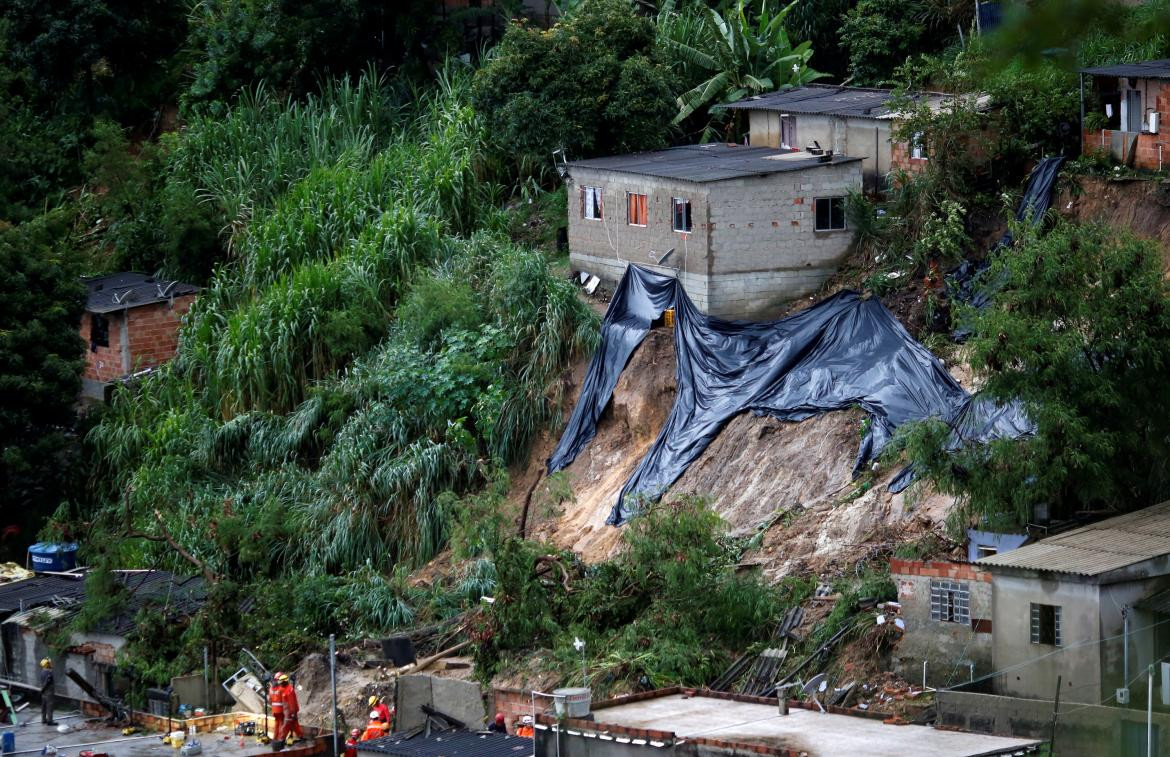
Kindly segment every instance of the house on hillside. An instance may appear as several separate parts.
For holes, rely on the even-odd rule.
[[[992,594],[992,663],[995,670],[1011,672],[994,677],[995,694],[1031,699],[1051,699],[1059,675],[1062,701],[1096,704],[1113,703],[1146,707],[1144,672],[1152,663],[1157,669],[1170,658],[1170,501],[1055,535],[1015,549],[980,559],[972,567],[990,573]],[[1170,709],[1158,689],[1154,709]],[[1142,684],[1128,687],[1141,674]]]
[[[893,90],[820,84],[809,85],[760,95],[719,106],[730,111],[745,111],[749,116],[749,141],[752,146],[791,149],[801,149],[814,145],[838,153],[862,158],[862,172],[866,189],[872,191],[882,188],[891,170],[898,169],[914,172],[922,169],[929,159],[925,145],[894,142],[893,135],[900,118]],[[951,100],[951,95],[934,92],[921,92],[909,98],[937,110]],[[985,106],[986,97],[976,101]]]
[[[1115,160],[1129,166],[1150,170],[1161,170],[1170,157],[1170,140],[1161,133],[1163,120],[1170,114],[1170,59],[1160,59],[1133,64],[1119,64],[1081,69],[1082,153],[1087,154],[1103,151],[1108,152]]]
[[[87,347],[82,396],[94,400],[105,400],[109,385],[136,372],[155,367],[170,360],[177,349],[180,320],[189,308],[198,290],[196,286],[137,273],[128,272],[86,278],[87,302],[81,325],[81,335]]]
[[[54,678],[57,697],[78,701],[92,701],[91,697],[66,675],[67,670],[75,670],[102,695],[115,695],[116,656],[137,629],[137,612],[148,607],[157,607],[170,618],[188,617],[201,607],[206,597],[206,585],[202,577],[179,577],[165,571],[115,571],[115,575],[126,591],[124,604],[112,615],[87,632],[72,632],[69,646],[59,654],[50,649],[47,639],[77,613],[85,599],[85,572],[80,569],[67,573],[39,574],[23,580],[0,584],[0,665],[8,682],[18,687],[33,690],[39,689],[39,660],[50,656],[58,673]]]
[[[845,216],[845,196],[861,187],[861,159],[825,151],[821,154],[767,147],[714,143],[579,161],[568,164],[568,238],[572,268],[617,283],[631,262],[677,277],[697,306],[705,312],[723,317],[756,318],[775,315],[786,301],[811,293],[833,274],[848,250],[852,238]]]

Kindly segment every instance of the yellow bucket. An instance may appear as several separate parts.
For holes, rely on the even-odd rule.
[[[664,324],[666,327],[673,328],[674,324],[674,320],[675,312],[673,308],[664,310],[663,314],[664,318]]]

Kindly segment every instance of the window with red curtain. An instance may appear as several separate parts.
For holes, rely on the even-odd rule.
[[[646,226],[648,217],[648,198],[646,194],[627,193],[628,215],[628,224],[638,226]]]

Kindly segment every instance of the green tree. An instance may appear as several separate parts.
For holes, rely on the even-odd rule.
[[[74,452],[71,436],[76,420],[74,408],[80,388],[80,375],[84,365],[83,344],[79,332],[86,292],[71,263],[68,241],[71,218],[63,212],[57,212],[0,232],[0,267],[5,273],[0,279],[0,327],[0,491],[4,492],[5,512],[30,511],[47,515],[56,507],[73,471],[67,461]]]
[[[1087,509],[1136,509],[1164,499],[1170,482],[1170,390],[1164,378],[1170,354],[1170,286],[1163,277],[1158,246],[1102,226],[1079,226],[1061,223],[1042,239],[1021,225],[1016,247],[1000,253],[989,275],[1006,283],[993,305],[981,312],[963,311],[959,316],[973,324],[971,365],[986,378],[985,392],[998,401],[1020,400],[1037,428],[1031,438],[965,447],[952,454],[946,451],[948,431],[941,423],[922,424],[909,433],[910,457],[941,489],[965,498],[971,514],[1021,524],[1030,519],[1033,505],[1047,504],[1056,516]]]
[[[840,34],[843,48],[848,52],[852,84],[876,86],[891,78],[896,68],[904,63],[907,57],[916,53],[938,51],[951,37],[927,22],[929,15],[925,0],[861,0],[846,15]]]
[[[739,0],[738,4],[722,14],[711,8],[703,9],[692,40],[685,41],[673,36],[666,39],[665,46],[682,60],[684,67],[701,72],[702,80],[677,97],[678,111],[673,122],[678,123],[714,104],[734,102],[751,95],[768,92],[789,86],[801,86],[824,76],[807,65],[813,53],[809,40],[793,46],[785,25],[787,16],[797,4],[796,0],[774,14],[768,1],[762,0],[757,14],[753,17],[745,0]]]
[[[501,153],[515,159],[522,173],[551,163],[550,152],[563,146],[576,158],[664,147],[670,133],[673,81],[669,70],[654,58],[654,27],[651,20],[637,16],[626,0],[589,0],[546,32],[514,22],[475,77],[474,105],[483,115]]]

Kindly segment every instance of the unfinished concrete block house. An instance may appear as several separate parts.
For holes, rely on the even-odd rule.
[[[111,383],[135,372],[155,367],[171,359],[177,349],[180,320],[189,308],[198,290],[194,285],[160,279],[140,273],[118,273],[84,279],[88,290],[86,310],[81,323],[81,335],[87,346],[82,395],[86,399],[103,400]]]
[[[679,147],[653,152],[577,161],[569,164],[569,242],[572,267],[617,283],[630,261],[677,277],[700,310],[731,319],[775,316],[783,303],[816,290],[834,271],[847,252],[851,238],[845,218],[845,199],[849,191],[861,189],[861,159],[826,152],[820,155],[777,148],[713,143]]]
[[[1131,64],[1121,64],[1081,69],[1082,119],[1082,153],[1087,154],[1103,151],[1109,153],[1117,161],[1133,167],[1161,171],[1170,154],[1167,150],[1170,143],[1162,132],[1162,122],[1170,113],[1170,58]]]
[[[756,96],[721,106],[730,111],[748,113],[751,145],[800,150],[815,145],[838,154],[858,156],[862,159],[862,172],[866,190],[875,191],[885,186],[887,176],[894,168],[914,172],[920,170],[929,159],[924,145],[893,141],[893,134],[901,118],[893,90],[887,89],[813,84]],[[909,97],[913,102],[927,105],[936,110],[942,107],[952,96],[935,92],[922,92]]]

